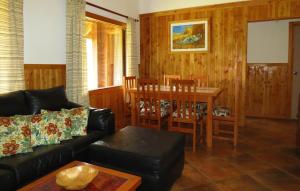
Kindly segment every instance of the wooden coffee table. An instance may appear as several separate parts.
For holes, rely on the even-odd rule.
[[[56,184],[56,174],[62,170],[76,166],[81,165],[89,165],[95,168],[99,169],[99,173],[97,177],[83,190],[86,191],[135,191],[141,183],[141,177],[110,169],[99,166],[94,165],[78,161],[74,161],[70,163],[53,172],[52,172],[45,176],[25,186],[18,191],[64,191],[64,189],[60,187]]]

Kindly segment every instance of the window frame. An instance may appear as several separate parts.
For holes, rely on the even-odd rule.
[[[126,74],[126,34],[127,24],[123,22],[119,21],[106,17],[92,13],[88,11],[87,10],[85,16],[90,18],[105,22],[113,24],[120,26],[121,26],[122,30],[122,43],[123,49],[122,48],[123,59],[122,57],[123,63],[123,74],[121,75],[125,76]],[[123,85],[112,85],[114,86],[99,87],[95,89],[88,91],[92,91],[97,90],[110,88],[115,87],[119,87]]]

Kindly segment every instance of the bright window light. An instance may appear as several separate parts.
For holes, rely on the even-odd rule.
[[[93,48],[93,43],[92,39],[86,39],[86,53],[87,57],[88,75],[88,88],[89,90],[96,89],[98,86],[97,81],[98,83],[97,76],[97,66],[94,61]]]

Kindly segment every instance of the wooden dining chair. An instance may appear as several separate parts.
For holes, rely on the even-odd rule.
[[[123,87],[124,105],[124,121],[126,124],[127,126],[127,119],[131,119],[131,109],[132,105],[131,101],[131,94],[129,92],[130,89],[138,87],[137,86],[137,81],[136,76],[124,76],[123,79]],[[129,124],[131,123],[130,121]]]
[[[163,76],[164,80],[163,78],[164,82],[163,84],[166,86],[169,86],[172,79],[173,80],[177,80],[181,79],[181,76],[179,75],[165,75]]]
[[[163,121],[165,120],[167,115],[165,113],[161,112],[160,93],[160,88],[159,81],[155,79],[139,79],[137,85],[137,115],[138,113],[137,120],[138,124],[142,126],[147,128],[151,128],[160,129]]]
[[[205,88],[209,87],[209,80],[207,75],[197,75],[191,74],[190,77],[191,80],[194,80],[196,87],[203,88]],[[200,126],[203,127],[204,127],[204,121],[203,117],[207,114],[207,103],[205,102],[197,102],[196,105],[197,111],[198,113],[202,118],[200,122],[201,123]],[[201,130],[200,133],[200,141],[203,142],[205,138],[203,130]]]
[[[208,76],[204,75],[196,75],[192,74],[191,76],[190,74],[190,79],[195,81],[196,87],[208,87],[209,85],[209,81]]]
[[[233,146],[237,146],[238,136],[238,130],[239,110],[239,91],[240,79],[237,77],[235,80],[234,104],[234,110],[232,111],[225,107],[219,107],[221,111],[219,111],[216,109],[214,109],[213,122],[214,126],[213,133],[213,138],[233,142]],[[230,129],[226,128],[222,128],[221,124],[222,125],[228,125],[231,127]]]
[[[173,100],[173,103],[171,105],[168,130],[178,132],[190,134],[192,135],[193,145],[193,151],[195,152],[196,148],[197,136],[197,123],[198,119],[197,114],[194,107],[196,102],[195,92],[196,88],[195,84],[193,80],[171,80],[170,88],[171,92],[170,100]]]

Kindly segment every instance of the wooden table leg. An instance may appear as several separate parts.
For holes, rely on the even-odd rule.
[[[207,114],[206,131],[206,139],[207,147],[211,148],[212,146],[212,133],[213,123],[212,119],[213,101],[212,97],[210,97],[208,98],[207,107]]]
[[[136,125],[136,118],[137,114],[136,107],[136,99],[134,94],[132,94],[131,97],[131,125],[134,125],[132,126]]]

